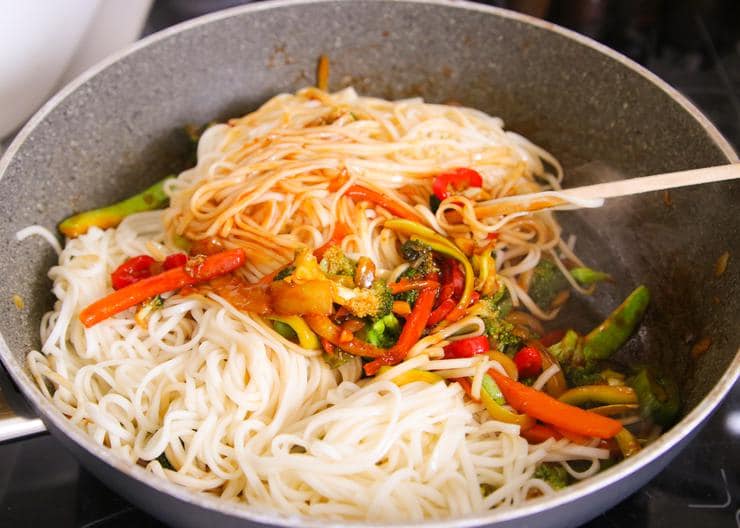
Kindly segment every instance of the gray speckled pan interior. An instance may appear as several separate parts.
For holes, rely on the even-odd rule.
[[[323,52],[331,57],[331,89],[354,85],[361,93],[389,98],[420,96],[435,102],[455,101],[503,117],[509,129],[520,132],[558,157],[565,164],[567,186],[726,163],[737,158],[728,145],[694,109],[636,69],[580,39],[490,8],[451,4],[358,1],[260,5],[239,9],[156,36],[71,89],[25,129],[0,165],[0,251],[1,301],[0,329],[10,352],[3,352],[5,362],[25,391],[34,391],[18,367],[27,351],[38,346],[38,320],[52,304],[46,272],[56,259],[51,249],[37,238],[18,243],[13,234],[22,227],[37,223],[51,229],[69,213],[117,200],[184,166],[187,139],[180,129],[187,123],[201,123],[244,113],[278,92],[292,91],[313,82],[316,59]],[[733,255],[726,273],[719,279],[713,276],[713,264],[722,252],[740,247],[740,225],[735,211],[740,200],[740,184],[733,182],[672,191],[669,206],[659,192],[613,200],[603,209],[560,214],[567,231],[578,234],[578,253],[596,267],[613,271],[620,280],[591,298],[573,301],[581,330],[598,320],[639,282],[647,283],[655,297],[638,337],[623,351],[623,357],[642,361],[646,355],[670,366],[683,382],[686,414],[697,406],[734,361],[740,338],[737,322],[740,267]],[[696,362],[688,360],[691,343],[705,334],[714,340],[710,350]],[[598,490],[599,483],[572,491],[571,501]],[[77,432],[64,440],[83,455],[92,449],[78,446]],[[25,299],[26,309],[16,310],[11,300],[13,293]],[[498,515],[470,520],[472,524],[510,517]],[[229,512],[215,520],[233,521],[236,515]],[[130,479],[140,486],[143,477],[135,473]],[[109,466],[97,459],[99,475]],[[159,515],[173,522],[187,522],[181,518]],[[47,423],[58,419],[41,410]],[[559,519],[586,520],[562,514]],[[638,463],[624,474],[640,471]]]

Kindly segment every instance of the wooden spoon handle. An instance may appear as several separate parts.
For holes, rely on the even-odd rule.
[[[647,192],[721,181],[736,179],[740,178],[740,163],[711,167],[640,177],[562,190],[562,193],[571,197],[587,199],[594,198],[610,198]]]

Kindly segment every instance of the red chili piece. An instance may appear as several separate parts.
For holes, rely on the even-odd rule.
[[[542,358],[540,353],[536,348],[527,346],[519,350],[515,355],[513,359],[519,373],[520,377],[532,377],[541,373],[542,369]]]
[[[164,270],[169,270],[174,268],[183,266],[187,263],[188,257],[185,253],[176,253],[167,256],[163,263]]]
[[[429,318],[427,326],[432,326],[443,320],[456,306],[464,288],[464,276],[459,267],[458,263],[450,259],[444,259],[441,264],[442,278],[442,285],[436,306]]]
[[[444,359],[457,358],[464,358],[473,357],[474,355],[486,353],[490,348],[489,342],[487,336],[478,336],[454,341],[444,347]]]
[[[433,182],[433,191],[436,197],[440,200],[446,199],[450,194],[450,186],[455,191],[459,192],[470,187],[482,187],[482,176],[475,170],[468,168],[456,168],[441,173],[436,176]]]
[[[155,260],[151,256],[145,255],[139,255],[129,259],[119,266],[111,275],[112,285],[115,290],[117,290],[151,276],[152,275],[150,267],[155,264]]]

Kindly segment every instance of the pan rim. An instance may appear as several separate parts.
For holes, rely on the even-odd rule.
[[[70,426],[69,421],[41,393],[7,346],[4,337],[0,334],[0,360],[23,394],[40,413],[41,417],[94,457],[142,484],[180,500],[236,518],[281,526],[292,526],[298,521],[305,526],[344,526],[348,524],[301,516],[290,516],[241,503],[230,503],[215,497],[182,488],[120,458],[105,448],[96,444],[79,428]],[[640,468],[661,457],[687,436],[686,431],[694,432],[716,408],[740,375],[740,348],[727,370],[701,402],[677,424],[634,458],[624,461],[596,476],[576,484],[549,497],[544,497],[510,509],[499,509],[457,518],[426,521],[426,525],[438,527],[455,526],[473,526],[520,519],[545,509],[554,509],[603,489],[634,473]],[[0,180],[4,175],[12,160],[35,129],[56,107],[91,79],[116,63],[141,49],[185,31],[246,13],[297,5],[339,3],[335,0],[272,0],[266,2],[236,7],[187,21],[149,36],[106,58],[73,80],[41,107],[20,131],[0,160]],[[730,162],[739,161],[736,152],[714,125],[685,97],[656,75],[617,52],[580,34],[545,21],[499,8],[455,0],[401,0],[400,3],[438,5],[444,7],[476,11],[519,21],[568,38],[603,54],[645,78],[668,95],[695,119]],[[380,523],[362,521],[351,524],[358,526],[380,526]],[[392,526],[416,526],[411,522],[399,522]]]

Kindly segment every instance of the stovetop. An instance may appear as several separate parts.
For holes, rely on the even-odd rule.
[[[586,524],[584,528],[623,527],[659,527],[686,528],[723,526],[740,528],[740,385],[738,383],[725,401],[690,445],[655,479],[615,507]],[[161,523],[127,502],[82,468],[55,439],[45,435],[0,445],[0,526],[51,526],[63,528],[163,527]],[[666,37],[662,46],[653,26],[645,38],[631,34],[621,50],[639,59],[649,68],[686,95],[716,124],[736,149],[740,149],[740,38],[725,46],[722,26],[698,13],[693,18],[696,39],[683,46]],[[199,3],[162,0],[155,3],[145,32],[154,31],[198,13],[178,11],[178,5]],[[609,44],[618,47],[620,41],[603,38]],[[239,3],[232,0],[219,0],[228,4]],[[663,28],[662,36],[673,34]]]

